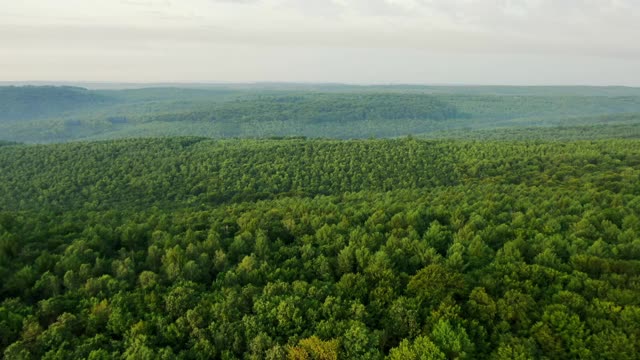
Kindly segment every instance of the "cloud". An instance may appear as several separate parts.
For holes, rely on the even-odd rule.
[[[328,61],[337,61],[346,53],[380,57],[389,52],[389,60],[399,64],[396,71],[408,74],[422,74],[420,69],[409,68],[397,55],[418,56],[423,59],[457,64],[459,74],[467,74],[463,69],[475,69],[474,64],[457,61],[466,57],[488,63],[490,59],[530,59],[558,59],[558,76],[568,72],[566,58],[599,67],[616,62],[622,69],[640,61],[640,47],[634,46],[640,36],[640,3],[635,0],[282,0],[61,0],[54,2],[35,0],[6,1],[0,16],[0,55],[10,67],[0,68],[0,77],[8,77],[10,71],[26,74],[34,73],[34,67],[46,72],[48,59],[57,57],[61,63],[83,57],[85,66],[108,67],[99,59],[109,59],[110,63],[144,62],[145,57],[161,62],[168,71],[174,71],[198,57],[215,61],[215,66],[227,69],[229,74],[246,74],[232,71],[239,55],[255,63],[254,68],[261,69],[261,57],[268,53],[274,63],[276,54],[282,54],[282,63],[297,58],[300,66],[315,63],[298,52],[311,53]],[[376,59],[364,58],[359,60],[363,69],[385,67]],[[301,76],[305,72],[292,64],[289,69]],[[273,67],[266,66],[262,70],[282,74]],[[341,64],[327,64],[329,68],[342,69]],[[594,68],[592,72],[604,73],[606,69]],[[495,69],[494,75],[500,78],[501,69]]]

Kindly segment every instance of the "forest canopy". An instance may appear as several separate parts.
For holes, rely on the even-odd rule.
[[[415,138],[347,141],[310,139],[252,140],[217,140],[183,137],[162,139],[137,139],[45,145],[0,146],[0,351],[6,359],[118,358],[133,359],[533,359],[635,359],[640,351],[640,144],[637,140],[572,141],[428,141]]]

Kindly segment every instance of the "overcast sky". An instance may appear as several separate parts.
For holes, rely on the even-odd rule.
[[[0,0],[0,81],[31,81],[200,82],[246,82],[269,81],[305,82],[464,84],[575,84],[640,86],[640,0],[54,0]]]

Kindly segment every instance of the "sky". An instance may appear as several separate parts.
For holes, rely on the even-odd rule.
[[[615,85],[640,86],[640,0],[55,0],[0,0],[0,81],[201,82],[334,82],[360,84],[481,84],[504,85]]]

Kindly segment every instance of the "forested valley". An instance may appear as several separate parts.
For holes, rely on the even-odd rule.
[[[621,137],[635,127],[631,119],[603,136],[589,124],[553,131],[521,127],[499,131],[479,130],[480,138],[459,128],[450,139],[425,140],[418,136],[389,139],[344,140],[297,138],[265,139],[213,139],[202,137],[142,138],[41,145],[0,142],[0,352],[5,359],[589,359],[638,359],[640,346],[640,141]],[[475,116],[469,107],[450,108],[445,101],[430,98],[419,106],[437,121]]]

